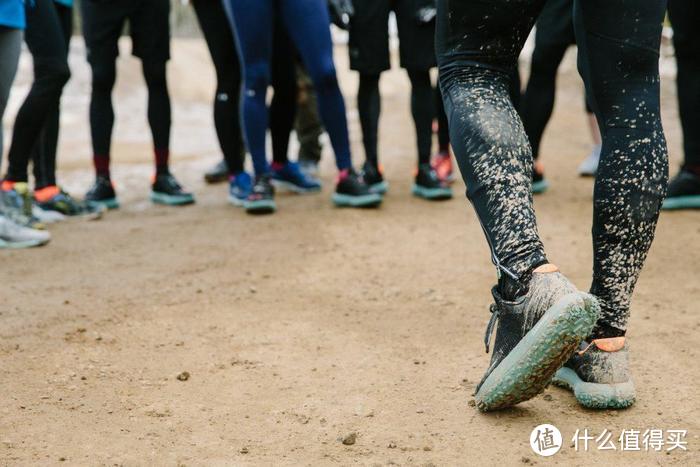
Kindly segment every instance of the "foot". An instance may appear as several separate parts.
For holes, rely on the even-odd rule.
[[[157,204],[173,206],[179,206],[193,204],[195,201],[193,194],[183,189],[172,174],[166,173],[164,174],[157,174],[154,178],[151,195],[151,201]]]
[[[678,174],[670,180],[668,187],[668,192],[667,196],[661,208],[665,210],[686,209],[695,209],[700,208],[700,176],[684,168],[682,168]]]
[[[220,161],[205,173],[204,176],[205,181],[210,184],[214,184],[224,182],[228,180],[229,174],[229,170],[226,163],[223,159],[222,161]]]
[[[229,178],[229,202],[235,206],[242,207],[251,193],[253,185],[251,176],[246,172],[241,172],[238,174]]]
[[[580,176],[589,176],[593,177],[596,175],[599,163],[600,158],[601,146],[597,145],[593,147],[591,152],[583,162],[579,165],[578,172]]]
[[[57,211],[45,210],[38,206],[36,201],[32,207],[32,213],[34,217],[38,219],[38,221],[46,225],[64,221],[67,217]]]
[[[0,213],[0,249],[6,248],[11,249],[16,249],[34,247],[43,245],[49,242],[51,237],[49,232],[34,229],[19,225]]]
[[[255,183],[251,191],[243,205],[246,211],[247,212],[253,214],[266,214],[273,213],[276,209],[276,205],[274,199],[275,190],[271,182],[271,178],[269,174],[265,174],[256,177]]]
[[[85,202],[88,204],[100,206],[109,209],[115,209],[119,208],[119,204],[113,184],[110,179],[99,176],[98,175],[93,185],[88,191],[85,196]]]
[[[319,170],[318,163],[312,160],[306,160],[300,158],[298,162],[301,172],[307,177],[315,179],[318,179],[319,175]]]
[[[531,189],[533,194],[541,194],[547,191],[549,187],[549,183],[544,176],[544,171],[542,163],[536,160],[533,166],[533,178],[532,185]]]
[[[440,180],[447,183],[451,183],[454,181],[454,177],[452,159],[449,151],[441,151],[432,158],[432,165],[436,172]]]
[[[412,193],[416,196],[428,200],[444,200],[452,198],[452,190],[447,184],[439,178],[437,172],[429,163],[419,165],[415,178],[415,182],[412,188]]]
[[[86,216],[92,218],[97,218],[101,217],[105,207],[96,204],[79,201],[75,199],[58,186],[52,185],[36,190],[34,194],[34,200],[36,205],[45,212],[56,212],[66,216]]]
[[[366,161],[361,172],[362,179],[369,189],[370,193],[375,193],[381,195],[385,194],[388,190],[388,183],[384,180],[381,166],[376,166]]]
[[[0,190],[1,196],[0,209],[3,214],[13,222],[21,226],[33,229],[43,230],[47,227],[33,214],[33,199],[32,194],[26,182],[19,182],[3,181]]]
[[[487,329],[486,342],[488,352],[490,335],[497,319],[498,325],[490,366],[477,388],[475,396],[477,406],[482,412],[505,408],[527,400],[542,392],[558,369],[569,359],[581,341],[590,334],[598,317],[599,307],[594,297],[578,291],[558,270],[555,266],[547,264],[536,269],[533,273],[526,293],[513,301],[503,300],[496,286],[492,291],[495,301],[491,308],[492,316]]]
[[[628,364],[628,350],[624,337],[614,337],[581,342],[579,349],[569,360],[566,365],[558,370],[552,380],[555,385],[572,390],[578,402],[586,408],[599,409],[619,409],[631,406],[635,401],[635,388],[629,373]]]
[[[370,191],[369,187],[357,173],[351,168],[340,172],[335,191],[332,198],[335,205],[342,207],[375,207],[382,203],[382,196],[378,193]]]
[[[300,165],[290,161],[285,164],[279,164],[273,163],[271,168],[272,172],[272,183],[278,188],[283,188],[293,192],[303,194],[321,191],[321,184],[319,180],[308,176],[300,169]]]

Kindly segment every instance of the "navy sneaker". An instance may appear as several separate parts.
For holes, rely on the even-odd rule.
[[[351,168],[340,172],[336,188],[332,198],[335,205],[343,207],[375,207],[382,203],[382,197],[380,194],[371,192],[368,186],[358,174]]]
[[[414,184],[412,188],[412,193],[416,196],[428,200],[444,200],[452,198],[452,191],[448,184],[440,179],[437,174],[436,170],[432,167],[430,163],[425,163],[419,165],[416,175]]]
[[[253,188],[252,177],[247,172],[243,171],[234,176],[231,177],[229,181],[229,202],[234,205],[240,207],[244,206],[245,202],[251,193]]]
[[[362,169],[361,175],[370,192],[382,195],[388,191],[388,182],[384,180],[381,167],[378,167],[366,161]]]
[[[93,185],[85,195],[85,203],[103,207],[109,209],[115,209],[119,208],[119,203],[111,180],[105,177],[97,176],[97,177]]]
[[[321,191],[321,185],[320,181],[305,174],[297,163],[289,161],[285,164],[272,163],[271,170],[272,183],[278,188],[283,188],[293,192],[301,194],[316,192]]]
[[[188,192],[182,188],[173,175],[169,173],[157,174],[154,178],[152,186],[151,201],[157,204],[176,206],[191,204],[195,202],[193,194]]]
[[[247,212],[253,214],[266,214],[273,213],[276,209],[274,198],[275,189],[271,183],[269,174],[265,174],[256,177],[255,183],[251,191],[243,205]]]

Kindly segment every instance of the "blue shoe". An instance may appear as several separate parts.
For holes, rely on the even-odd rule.
[[[242,207],[248,197],[251,193],[253,184],[252,181],[252,177],[246,172],[244,171],[230,178],[229,185],[229,202],[235,206]]]
[[[299,164],[290,161],[283,165],[279,164],[273,163],[271,168],[272,182],[277,188],[283,188],[296,193],[303,194],[321,191],[321,185],[320,181],[305,174],[300,168]]]

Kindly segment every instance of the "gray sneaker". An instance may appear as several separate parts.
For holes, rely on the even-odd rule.
[[[476,389],[475,400],[480,411],[488,411],[506,408],[527,400],[542,392],[550,382],[553,375],[571,356],[581,341],[589,335],[599,315],[599,307],[595,297],[579,291],[554,265],[545,265],[535,270],[530,281],[528,292],[513,302],[502,299],[495,286],[492,292],[496,302],[491,306],[492,317],[487,328],[485,342],[488,353],[491,332],[498,320],[498,326],[490,365]]]
[[[34,247],[44,245],[50,241],[50,233],[46,231],[41,231],[21,226],[15,223],[6,217],[0,214],[0,248],[10,248],[14,249]]]
[[[635,388],[629,373],[628,350],[624,337],[597,339],[590,342],[582,342],[579,349],[570,359],[563,368],[559,369],[553,379],[555,385],[571,390],[579,403],[585,407],[595,409],[619,409],[631,406],[635,401]]]
[[[580,176],[589,176],[594,177],[597,172],[600,159],[601,147],[600,145],[595,145],[591,152],[583,162],[579,165],[578,172]]]
[[[42,209],[39,205],[33,204],[32,209],[32,215],[40,222],[44,224],[51,224],[63,221],[67,218],[62,214],[60,212]]]
[[[11,189],[0,190],[0,212],[16,224],[34,229],[45,230],[45,225],[36,218],[33,213],[33,207],[32,194],[28,187],[27,183],[21,182],[16,182]]]

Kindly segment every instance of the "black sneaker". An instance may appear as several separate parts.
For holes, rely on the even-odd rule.
[[[255,214],[266,214],[273,213],[276,209],[276,205],[274,200],[275,190],[271,183],[271,178],[269,174],[265,174],[256,177],[255,183],[243,206],[248,213]]]
[[[349,207],[375,207],[382,203],[382,197],[380,193],[370,191],[369,187],[357,173],[351,168],[340,172],[335,192],[332,197],[333,202],[338,206]]]
[[[204,174],[204,178],[207,183],[212,184],[220,183],[228,180],[229,174],[228,167],[225,160],[222,160],[210,169]]]
[[[54,185],[35,190],[34,195],[35,204],[45,211],[57,212],[65,216],[83,216],[96,219],[101,217],[105,207],[101,205],[77,200],[61,188]]]
[[[95,206],[100,206],[109,209],[115,209],[119,208],[119,203],[111,180],[107,178],[98,176],[93,185],[85,195],[85,203]]]
[[[488,353],[491,331],[498,320],[498,326],[490,365],[476,389],[475,400],[480,411],[488,411],[509,407],[536,396],[548,385],[556,371],[570,358],[581,341],[591,333],[599,314],[599,307],[595,298],[579,291],[552,265],[545,265],[533,273],[526,293],[513,301],[504,300],[495,286],[492,291],[495,302],[491,307],[492,316],[487,329],[485,341]]]
[[[376,166],[366,161],[362,169],[361,175],[370,192],[382,195],[388,191],[388,183],[384,180],[381,167]]]
[[[668,192],[667,196],[661,208],[665,210],[688,209],[695,209],[700,208],[700,176],[682,167],[680,172],[670,180],[668,187]]]
[[[151,201],[157,204],[176,206],[191,204],[195,202],[193,194],[184,190],[171,173],[157,174],[154,179],[152,186]]]
[[[430,163],[425,163],[419,165],[416,175],[414,184],[412,188],[412,193],[416,196],[428,200],[444,200],[452,198],[452,190],[446,183],[440,180],[435,170]]]
[[[579,349],[569,360],[564,367],[558,370],[553,379],[555,385],[571,390],[580,404],[586,408],[599,409],[621,409],[631,406],[635,401],[635,388],[629,372],[628,349],[624,337],[595,339],[589,342],[585,341],[581,343]]]

